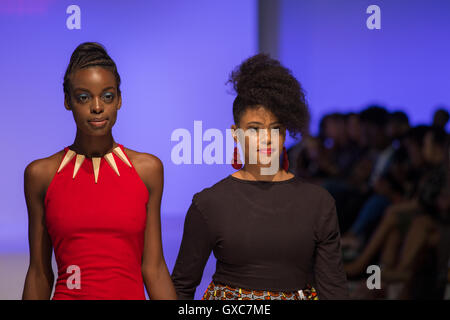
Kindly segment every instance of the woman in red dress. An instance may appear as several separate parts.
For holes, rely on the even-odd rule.
[[[112,131],[121,105],[120,78],[115,64],[102,46],[96,43],[82,43],[73,53],[64,78],[65,107],[73,113],[77,129],[74,143],[49,157],[33,161],[26,167],[24,176],[25,194],[29,219],[29,235],[30,261],[23,292],[23,299],[146,299],[144,285],[151,299],[176,299],[176,294],[163,256],[160,225],[160,205],[163,188],[163,165],[156,156],[131,150],[113,140]],[[53,297],[54,276],[51,261],[53,249],[58,267],[58,273]]]

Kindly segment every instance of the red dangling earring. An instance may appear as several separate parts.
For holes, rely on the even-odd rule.
[[[242,168],[242,164],[239,157],[237,145],[236,147],[235,145],[234,150],[234,154],[233,158],[232,167],[237,170],[241,169]],[[238,160],[239,158],[239,162],[238,164]]]
[[[285,147],[283,145],[283,169],[287,172],[288,172],[289,166],[289,161],[287,151]]]

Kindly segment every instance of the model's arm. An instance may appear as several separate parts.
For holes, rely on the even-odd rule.
[[[145,239],[142,266],[142,272],[146,289],[150,299],[155,300],[165,300],[176,299],[176,294],[163,254],[161,232],[160,208],[163,189],[163,164],[157,157],[147,154],[143,154],[138,161],[136,161],[135,167],[146,185],[150,193],[147,209],[147,219],[145,231]]]
[[[342,257],[342,253],[340,243],[340,234],[336,209],[334,201],[322,201],[328,205],[324,205],[324,210],[319,217],[315,229],[316,245],[314,267],[314,273],[318,294],[318,298],[322,300],[340,300],[349,298],[348,291],[347,281],[343,266]]]
[[[183,300],[192,300],[195,295],[196,288],[200,284],[205,266],[214,247],[214,237],[208,226],[207,222],[195,203],[195,195],[193,201],[186,215],[182,240],[178,255],[172,275],[172,279],[178,295],[178,299]]]
[[[28,270],[26,275],[22,299],[50,299],[53,287],[54,280],[54,276],[51,263],[52,251],[52,244],[45,225],[44,201],[46,185],[49,178],[48,173],[41,159],[29,164],[25,170],[24,177],[24,188],[26,201],[28,212],[28,226],[29,248],[30,257]]]

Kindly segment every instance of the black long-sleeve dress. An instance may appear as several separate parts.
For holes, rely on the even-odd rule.
[[[217,260],[213,281],[236,287],[257,290],[290,291],[302,290],[308,284],[313,284],[316,288],[319,299],[348,299],[348,289],[341,256],[340,235],[334,199],[324,188],[304,181],[296,177],[283,181],[252,181],[239,179],[230,175],[213,186],[195,194],[185,219],[183,238],[172,276],[179,299],[193,299],[196,288],[200,283],[205,265],[212,250]]]

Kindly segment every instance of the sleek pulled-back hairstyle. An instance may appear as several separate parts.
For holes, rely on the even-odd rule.
[[[290,135],[294,138],[299,133],[303,135],[307,134],[309,130],[309,113],[303,90],[300,84],[291,73],[291,71],[281,65],[279,61],[271,58],[265,54],[258,54],[247,59],[232,72],[227,83],[232,83],[234,89],[237,94],[233,104],[233,112],[234,122],[238,125],[243,113],[249,108],[253,108],[260,105],[272,112],[277,117],[279,122],[288,130]]]
[[[84,42],[77,47],[72,54],[70,61],[65,73],[64,78],[63,86],[65,98],[70,102],[70,76],[77,70],[85,68],[99,66],[105,68],[111,71],[115,77],[116,81],[118,95],[121,96],[120,86],[121,80],[115,63],[101,44],[94,42]]]

